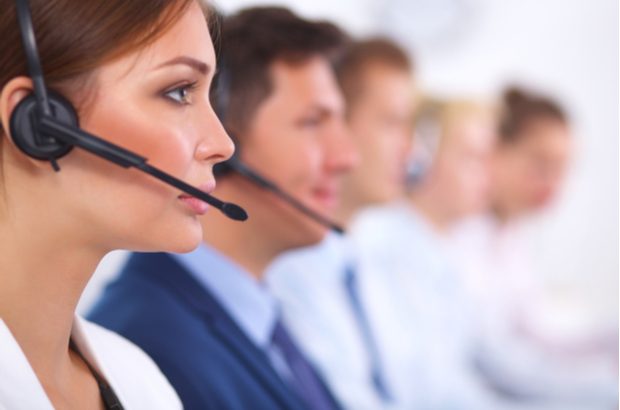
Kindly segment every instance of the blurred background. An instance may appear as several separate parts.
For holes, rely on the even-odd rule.
[[[544,212],[529,221],[527,229],[537,268],[553,302],[546,321],[560,333],[582,333],[591,328],[606,327],[618,322],[618,151],[618,71],[618,2],[613,0],[503,0],[284,0],[267,2],[252,0],[229,0],[214,2],[226,14],[247,6],[269,4],[285,5],[305,17],[330,19],[355,36],[382,34],[393,38],[410,51],[415,61],[418,86],[424,94],[443,95],[469,95],[476,98],[494,99],[506,84],[517,84],[532,88],[561,102],[570,116],[575,142],[574,154],[566,183],[559,198]],[[104,259],[83,297],[79,309],[84,312],[100,292],[101,287],[113,274],[126,256],[124,252],[114,252]]]

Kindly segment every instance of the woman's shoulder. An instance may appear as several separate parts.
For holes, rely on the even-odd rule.
[[[126,408],[174,409],[183,407],[175,391],[152,359],[136,345],[116,333],[77,316],[74,333],[78,333],[82,343],[80,348],[86,356],[90,355],[90,359],[108,382]]]

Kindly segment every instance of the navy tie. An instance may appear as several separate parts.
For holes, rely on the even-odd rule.
[[[370,324],[360,297],[357,280],[357,276],[353,268],[347,267],[345,274],[345,286],[352,311],[363,340],[370,361],[371,369],[371,379],[375,389],[384,402],[390,402],[392,398],[390,391],[386,383],[380,356],[376,341],[373,335]]]
[[[318,375],[299,350],[282,323],[278,320],[275,326],[272,337],[272,343],[282,354],[292,375],[291,383],[296,391],[302,398],[310,409],[317,410],[331,410],[336,408],[323,385]]]

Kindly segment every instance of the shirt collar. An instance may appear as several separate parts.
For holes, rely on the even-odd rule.
[[[0,405],[9,403],[9,408],[16,407],[44,409],[54,409],[40,382],[22,350],[4,321],[0,317],[0,381]],[[103,372],[93,353],[83,326],[83,319],[75,315],[70,336],[87,361],[93,367],[111,384],[109,376]],[[116,387],[112,386],[117,394]]]
[[[8,327],[0,317],[0,381],[0,404],[10,406],[28,408],[53,409],[51,402],[45,393],[41,384],[35,374],[26,357]]]
[[[347,236],[333,232],[329,232],[322,243],[323,248],[328,255],[336,271],[344,276],[346,272],[352,269],[355,269],[357,264],[355,254],[352,246]]]
[[[259,347],[266,348],[270,345],[272,333],[278,317],[278,311],[276,301],[263,284],[255,279],[245,270],[224,255],[202,243],[195,251],[185,254],[174,254],[173,257],[186,268],[189,272],[200,284],[213,293],[216,298],[250,339]]]

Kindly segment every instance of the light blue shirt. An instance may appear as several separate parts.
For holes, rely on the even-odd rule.
[[[384,288],[388,297],[383,303],[374,304],[375,320],[396,391],[409,408],[465,409],[497,409],[502,408],[472,365],[474,338],[467,301],[462,293],[457,267],[450,260],[443,237],[437,233],[430,223],[408,203],[398,203],[366,210],[359,214],[349,230],[359,261],[364,279]],[[393,306],[392,312],[376,310],[389,304]],[[391,321],[382,320],[388,313],[393,316]]]
[[[282,354],[272,345],[271,340],[274,328],[279,318],[279,310],[277,302],[264,285],[252,277],[250,273],[222,254],[205,244],[201,244],[195,251],[185,254],[173,254],[174,258],[202,285],[212,293],[226,311],[240,328],[256,346],[266,352],[271,363],[280,376],[285,380],[291,380],[291,373],[287,366]]]
[[[285,321],[321,370],[345,407],[355,409],[487,409],[495,407],[487,404],[487,393],[468,365],[467,347],[469,340],[468,329],[461,317],[464,308],[455,295],[455,278],[442,249],[441,240],[410,206],[399,204],[383,208],[369,210],[359,215],[350,227],[347,236],[330,235],[320,245],[287,253],[268,268],[266,278],[270,288],[281,304]],[[394,401],[387,403],[381,401],[369,379],[371,364],[347,297],[344,285],[345,267],[354,263],[356,270],[360,294],[380,353],[386,382],[393,394]]]
[[[395,408],[384,403],[378,395],[370,377],[371,373],[371,364],[364,340],[351,309],[349,298],[344,284],[347,268],[355,263],[346,237],[330,233],[319,245],[284,253],[267,269],[266,280],[270,289],[280,304],[285,322],[301,345],[304,352],[320,370],[331,388],[345,408],[358,409],[378,409]],[[365,299],[364,289],[360,289],[361,297]]]

